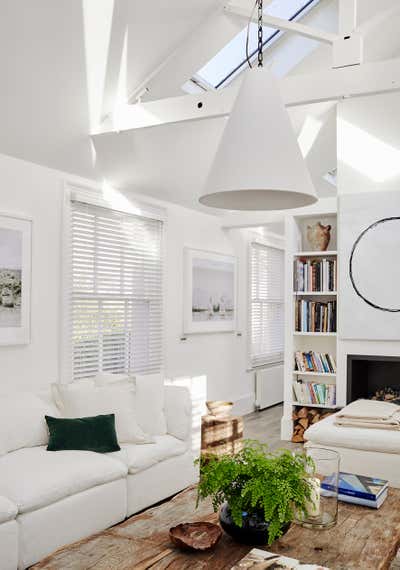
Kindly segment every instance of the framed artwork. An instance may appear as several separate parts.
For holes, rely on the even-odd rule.
[[[184,333],[198,333],[234,331],[236,327],[237,299],[237,287],[236,283],[237,262],[235,257],[211,252],[185,248],[184,253]]]
[[[400,249],[400,192],[388,191],[348,195],[340,198],[340,284],[340,325],[341,337],[352,339],[385,340],[400,340],[400,295],[399,291],[400,275],[399,253]]]
[[[0,345],[28,344],[30,340],[30,303],[31,281],[31,220],[7,214],[0,214]]]

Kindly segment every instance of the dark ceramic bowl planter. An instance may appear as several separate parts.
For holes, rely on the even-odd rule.
[[[256,511],[252,513],[242,512],[242,526],[240,527],[235,524],[231,516],[231,512],[228,503],[224,503],[221,507],[219,517],[220,524],[224,531],[232,537],[237,542],[248,545],[255,546],[266,545],[268,542],[268,534],[269,522],[265,521],[263,511]],[[285,534],[290,527],[290,523],[288,523],[282,527],[282,533]]]

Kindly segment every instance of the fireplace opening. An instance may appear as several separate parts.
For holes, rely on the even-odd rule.
[[[360,398],[369,399],[376,399],[390,401],[400,404],[400,357],[394,356],[358,355],[347,355],[347,404]]]

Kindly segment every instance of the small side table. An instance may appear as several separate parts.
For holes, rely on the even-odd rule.
[[[217,455],[232,454],[241,450],[243,446],[243,419],[239,416],[218,416],[206,415],[202,417],[201,442],[201,454],[213,454]]]

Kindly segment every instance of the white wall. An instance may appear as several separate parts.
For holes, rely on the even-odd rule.
[[[381,192],[389,190],[400,191],[400,94],[395,93],[343,101],[338,105],[338,195],[353,194],[365,192]],[[339,337],[338,348],[338,403],[346,403],[346,370],[347,354],[400,355],[400,329],[399,331],[399,341],[388,341],[344,340]],[[385,165],[393,163],[393,151],[397,151],[399,155],[397,172],[394,168],[390,175]],[[339,201],[339,255],[340,253],[340,199]],[[342,274],[342,280],[347,277]]]
[[[247,244],[245,235],[239,230],[228,232],[220,229],[220,222],[217,218],[199,213],[177,206],[168,206],[168,215],[166,279],[167,283],[166,306],[166,373],[171,376],[207,376],[208,399],[227,399],[237,402],[236,411],[241,414],[252,410],[254,399],[254,389],[253,374],[246,373],[247,363],[247,338],[246,334],[247,322]],[[242,336],[232,333],[198,334],[185,336],[186,340],[181,340],[183,333],[183,247],[189,247],[238,256],[238,331]]]
[[[32,217],[32,284],[31,307],[31,344],[21,346],[0,346],[0,391],[15,389],[19,390],[34,387],[40,387],[58,378],[58,342],[59,320],[60,270],[61,208],[62,200],[63,180],[60,173],[37,165],[0,154],[0,212],[19,213]]]
[[[253,374],[246,373],[247,363],[247,341],[246,336],[247,316],[247,239],[244,232],[236,230],[229,233],[221,229],[219,219],[181,207],[164,203],[168,211],[168,222],[166,250],[166,372],[171,376],[194,376],[203,375],[207,377],[208,395],[209,399],[232,399],[238,403],[237,412],[251,411],[254,400]],[[20,213],[33,218],[32,259],[31,344],[22,346],[0,346],[0,391],[37,389],[57,380],[59,376],[60,333],[61,235],[63,192],[65,180],[72,180],[70,175],[0,154],[0,170],[2,183],[0,189],[0,212]],[[186,341],[181,341],[183,316],[183,249],[186,246],[239,256],[239,297],[238,330],[243,334],[225,333],[188,336]]]

